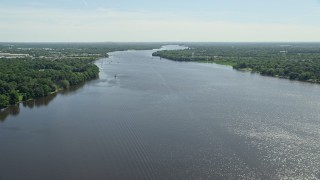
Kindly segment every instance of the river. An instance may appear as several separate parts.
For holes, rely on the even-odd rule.
[[[215,64],[176,62],[163,59],[150,55],[156,50],[145,50],[143,51],[126,51],[109,53],[110,57],[96,62],[100,69],[100,78],[89,82],[81,87],[42,99],[22,104],[18,107],[13,107],[0,114],[0,180],[71,179],[183,179],[315,179],[320,177],[320,85],[262,76],[253,73],[236,71],[229,67]],[[166,46],[162,49],[171,49],[184,48],[178,46]]]

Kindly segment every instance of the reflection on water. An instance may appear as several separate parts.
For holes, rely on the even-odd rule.
[[[58,95],[56,93],[49,95],[49,96],[33,100],[30,100],[22,103],[24,107],[29,107],[27,108],[34,109],[32,108],[37,107],[46,106]]]
[[[17,106],[11,106],[5,109],[1,110],[0,111],[0,122],[2,122],[10,115],[15,116],[19,114],[20,110],[19,105],[15,105]]]
[[[42,98],[34,99],[26,101],[14,106],[9,106],[8,108],[0,110],[0,122],[4,122],[8,117],[9,115],[13,116],[17,116],[20,112],[20,106],[22,103],[23,107],[26,107],[32,109],[35,107],[37,108],[40,107],[44,106],[48,106],[50,102],[52,102],[57,95],[61,95],[66,96],[71,95],[75,93],[84,87],[85,83],[82,83],[82,84],[75,86],[69,88],[58,92],[59,93],[54,93]]]

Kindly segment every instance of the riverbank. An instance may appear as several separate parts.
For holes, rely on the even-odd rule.
[[[157,56],[171,60],[178,61],[209,63],[214,63],[223,65],[232,66],[234,69],[242,71],[255,72],[265,76],[276,77],[305,82],[320,83],[320,50],[319,52],[320,43],[294,43],[289,46],[284,46],[279,43],[266,43],[254,44],[256,43],[249,44],[241,43],[219,44],[198,44],[194,43],[185,45],[191,47],[184,50],[160,51],[153,53],[153,56]],[[285,51],[282,49],[286,47]]]
[[[98,77],[99,75],[99,67],[92,63],[101,57],[97,58],[75,59],[66,59],[53,61],[44,59],[6,59],[0,61],[0,72],[3,74],[0,78],[0,107],[4,108],[10,105],[14,105],[21,102],[33,99],[44,97],[59,91],[85,82]]]
[[[222,65],[233,67],[235,64],[234,62],[220,61],[213,61],[201,60],[199,61],[191,61],[189,62],[204,63],[212,63]]]

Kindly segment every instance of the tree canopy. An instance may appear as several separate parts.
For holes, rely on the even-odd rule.
[[[79,84],[87,80],[98,77],[99,71],[98,67],[92,63],[94,59],[74,59],[60,60],[30,59],[0,59],[0,107],[4,107],[15,104],[20,100],[25,100],[33,98],[43,97],[59,89]]]
[[[183,50],[160,51],[153,53],[153,56],[158,56],[172,60],[179,61],[187,61],[210,62],[221,64],[230,65],[239,70],[247,70],[260,73],[263,75],[286,78],[296,80],[320,83],[320,43],[241,43],[199,43],[197,44],[185,44],[190,48]]]

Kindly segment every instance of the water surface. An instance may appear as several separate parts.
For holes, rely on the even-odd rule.
[[[48,98],[21,105],[13,110],[1,113],[0,130],[0,180],[64,179],[219,179],[282,179],[286,178],[303,179],[315,179],[319,177],[320,157],[320,89],[318,85],[261,76],[256,74],[240,72],[226,66],[211,64],[176,62],[150,56],[155,50],[147,51],[127,51],[110,53],[110,58],[100,60],[95,63],[101,68],[100,79],[89,82],[82,87],[70,93],[58,94]],[[180,48],[176,46],[166,46],[167,49]]]

